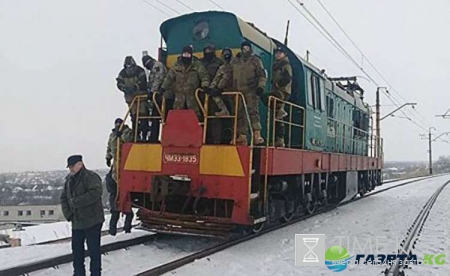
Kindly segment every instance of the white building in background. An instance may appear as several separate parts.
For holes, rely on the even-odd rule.
[[[64,220],[64,217],[60,205],[19,205],[17,206],[0,206],[0,222],[52,222]]]

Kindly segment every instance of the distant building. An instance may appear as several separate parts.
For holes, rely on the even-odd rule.
[[[19,205],[17,206],[0,206],[0,222],[52,222],[64,220],[64,217],[60,205]]]

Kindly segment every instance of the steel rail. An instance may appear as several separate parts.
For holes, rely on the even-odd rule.
[[[421,178],[406,182],[381,190],[375,192],[371,192],[361,197],[357,197],[351,200],[326,207],[318,210],[312,214],[308,214],[291,220],[291,221],[284,223],[275,225],[260,232],[249,234],[225,241],[219,244],[184,257],[150,269],[135,275],[138,276],[156,276],[164,274],[200,259],[211,255],[233,246],[247,241],[260,236],[285,227],[299,222],[319,214],[325,213],[334,209],[365,198],[399,187],[431,178],[438,177],[432,174],[432,176]]]
[[[450,183],[450,181],[448,181],[440,186],[431,196],[425,204],[412,224],[408,230],[406,235],[404,239],[401,244],[401,250],[410,254],[416,242],[415,238],[419,236],[431,210],[435,202],[441,193],[444,188]],[[397,257],[393,264],[385,270],[384,274],[387,276],[404,276],[405,274],[403,270],[407,265],[407,262],[400,263],[401,259]],[[399,249],[399,256],[401,253]]]

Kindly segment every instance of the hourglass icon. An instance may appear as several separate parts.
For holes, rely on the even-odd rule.
[[[319,238],[303,238],[303,241],[306,247],[308,247],[308,251],[306,255],[304,256],[303,261],[304,262],[319,262],[319,260],[317,256],[313,251],[313,249],[318,243]]]

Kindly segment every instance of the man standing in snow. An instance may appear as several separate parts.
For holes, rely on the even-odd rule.
[[[102,200],[102,181],[98,174],[85,168],[81,155],[73,155],[68,158],[67,163],[70,172],[66,179],[61,197],[61,203],[62,211],[66,220],[72,223],[72,247],[74,275],[86,275],[84,263],[85,253],[84,243],[86,240],[90,256],[90,268],[91,276],[96,276],[101,275],[101,255],[100,246],[101,230],[104,220],[104,216]]]

